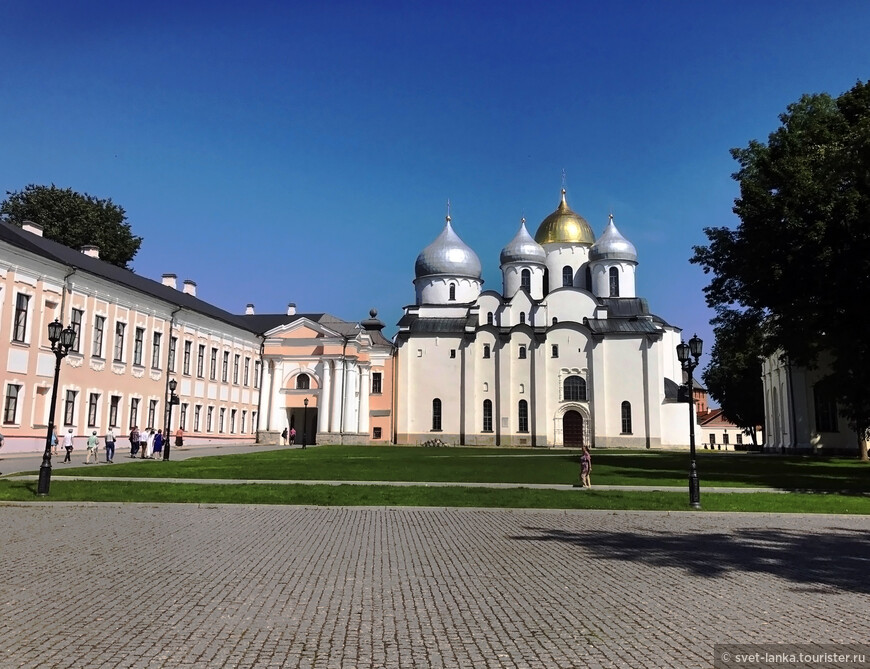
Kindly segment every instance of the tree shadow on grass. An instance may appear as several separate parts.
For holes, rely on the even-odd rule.
[[[569,532],[557,529],[527,527],[528,535],[509,537],[519,541],[557,541],[582,547],[597,559],[635,562],[654,567],[672,568],[678,566],[698,576],[717,579],[731,572],[764,573],[774,575],[801,585],[800,591],[829,592],[833,589],[870,594],[870,533],[852,529],[828,528],[825,534],[776,529],[737,529],[728,533],[685,533],[661,531],[639,533],[590,530],[578,532]]]

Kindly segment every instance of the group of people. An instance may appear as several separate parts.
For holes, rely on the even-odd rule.
[[[161,457],[165,440],[162,428],[155,431],[152,427],[141,431],[134,425],[129,436],[131,447],[130,458],[155,459]],[[70,427],[63,437],[62,445],[59,441],[56,429],[52,433],[51,444],[54,455],[58,455],[58,449],[61,445],[65,452],[64,463],[71,462],[71,455],[74,448],[74,431]],[[100,439],[95,429],[88,438],[86,444],[87,451],[85,464],[90,464],[92,459],[95,464],[99,461],[98,455]],[[113,463],[116,443],[117,439],[113,428],[109,428],[105,436],[105,463]],[[175,447],[183,447],[183,430],[179,428],[176,433],[175,440]]]
[[[290,427],[289,432],[286,426],[281,433],[282,440],[284,444],[295,445],[296,431],[294,427]],[[305,448],[305,444],[303,442],[303,448]]]

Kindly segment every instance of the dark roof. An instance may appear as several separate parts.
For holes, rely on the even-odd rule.
[[[645,318],[610,318],[606,319],[585,319],[584,322],[589,328],[593,334],[599,335],[608,334],[655,334],[659,332],[655,325],[649,320]]]
[[[0,240],[21,249],[55,262],[127,287],[174,305],[199,313],[245,330],[250,329],[239,317],[182,291],[136,274],[132,271],[93,257],[54,241],[27,231],[10,223],[0,221]]]
[[[664,381],[665,402],[678,402],[679,385],[674,381],[666,377],[665,376]]]
[[[635,298],[601,298],[601,300],[607,308],[609,317],[616,318],[625,318],[634,316],[649,315],[649,308],[647,302],[644,298]]]
[[[412,316],[404,316],[398,323],[400,328],[407,328],[407,330],[401,330],[401,333],[450,334],[454,334],[461,335],[465,333],[470,320],[476,320],[462,317],[460,318],[419,318]],[[474,327],[475,323],[472,323],[470,327]]]

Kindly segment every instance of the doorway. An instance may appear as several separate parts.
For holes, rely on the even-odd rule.
[[[580,413],[574,410],[568,410],[563,417],[563,447],[581,447],[583,444],[583,419]]]

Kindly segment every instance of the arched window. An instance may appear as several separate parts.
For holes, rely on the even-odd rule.
[[[520,322],[521,324],[525,324],[526,322],[526,314],[523,312],[521,312],[520,315]]]
[[[631,406],[628,401],[623,401],[621,405],[622,434],[632,434],[632,425]]]
[[[456,299],[456,285],[452,283],[449,286],[449,300],[451,301],[455,301]]]
[[[310,389],[310,377],[306,374],[299,374],[296,379],[296,389]]]
[[[568,376],[564,382],[564,399],[567,401],[586,401],[587,397],[586,386],[585,380],[579,376]]]
[[[569,266],[564,266],[562,272],[562,287],[569,287],[573,285],[573,269]]]
[[[519,359],[526,359],[526,346],[520,346],[519,349],[519,353],[518,355]]]
[[[619,297],[619,270],[615,267],[611,267],[609,270],[609,287],[610,297]]]
[[[554,316],[552,319],[552,325],[556,325],[558,322],[558,318]]]
[[[526,400],[520,400],[518,406],[518,417],[519,421],[518,432],[528,432],[528,404]]]
[[[492,312],[488,312],[487,317],[487,325],[493,325],[494,319],[493,313]]]
[[[441,409],[442,409],[441,402],[440,398],[434,398],[432,404],[432,431],[440,431],[442,423],[441,416],[442,416]]]
[[[492,432],[493,429],[492,424],[492,401],[488,399],[483,401],[483,432]]]
[[[521,273],[521,287],[527,291],[531,292],[531,275],[529,269],[523,269]]]
[[[484,344],[483,351],[483,358],[487,359],[491,357],[491,349],[489,344]]]

